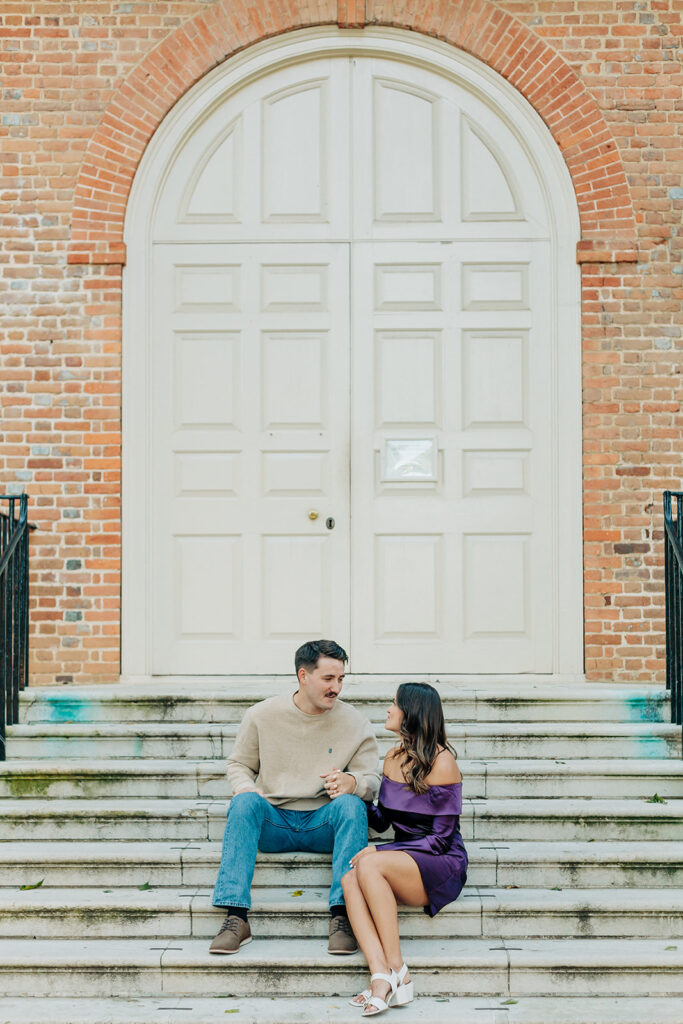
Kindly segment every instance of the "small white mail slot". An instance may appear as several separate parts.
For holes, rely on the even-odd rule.
[[[386,439],[384,448],[383,481],[391,481],[396,482],[433,481],[437,481],[437,447],[435,438],[421,439]]]

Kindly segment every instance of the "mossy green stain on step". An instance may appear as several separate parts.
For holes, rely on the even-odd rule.
[[[54,780],[43,775],[17,775],[9,774],[4,776],[5,783],[9,791],[9,795],[14,798],[20,798],[35,797],[40,798],[48,796],[50,788]]]

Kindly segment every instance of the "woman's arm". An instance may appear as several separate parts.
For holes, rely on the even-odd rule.
[[[390,827],[391,823],[384,809],[372,804],[366,804],[368,819],[368,825],[375,831],[381,833],[385,832]]]
[[[385,810],[371,803],[366,803],[369,827],[380,833],[384,832],[390,827],[391,822]],[[390,778],[391,765],[395,755],[397,748],[392,748],[385,757],[383,764],[383,774]]]

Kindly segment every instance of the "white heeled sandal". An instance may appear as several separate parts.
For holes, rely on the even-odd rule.
[[[365,1002],[362,1015],[364,1017],[373,1017],[389,1009],[395,998],[397,987],[397,974],[392,970],[391,974],[377,973],[371,975],[371,982],[375,980],[382,980],[388,982],[390,986],[390,991],[385,1000],[378,996],[372,996]]]
[[[363,991],[347,1001],[349,1005],[362,1009],[370,998],[372,994],[370,987],[363,990]]]
[[[414,997],[414,988],[412,980],[405,985],[403,980],[408,972],[408,966],[404,963],[398,972],[391,971],[396,981],[396,986],[392,1003],[396,1005],[405,1005],[411,1002]]]

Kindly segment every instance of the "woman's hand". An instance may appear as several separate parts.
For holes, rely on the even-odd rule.
[[[350,861],[351,867],[355,867],[358,861],[366,856],[377,852],[375,845],[369,845],[363,849],[356,854]]]

